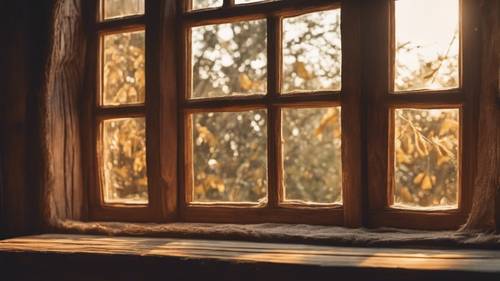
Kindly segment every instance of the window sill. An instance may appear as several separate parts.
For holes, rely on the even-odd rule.
[[[176,223],[160,224],[100,222],[58,221],[54,226],[53,232],[64,233],[100,235],[177,238],[188,239],[229,240],[281,243],[294,243],[335,246],[413,248],[451,248],[500,249],[500,235],[468,232],[446,231],[425,231],[388,228],[369,229],[359,228],[355,229],[342,227],[298,224],[281,224],[275,223],[253,224],[190,223]]]
[[[3,273],[10,277],[5,280],[43,280],[57,273],[59,280],[110,280],[141,280],[157,278],[161,276],[169,276],[171,280],[192,280],[203,277],[203,280],[269,280],[273,277],[279,277],[279,280],[331,280],[332,276],[358,279],[368,277],[372,280],[474,280],[493,280],[500,277],[500,252],[485,250],[439,250],[343,247],[289,244],[160,238],[112,237],[85,235],[47,234],[43,235],[23,237],[0,241],[0,262]]]

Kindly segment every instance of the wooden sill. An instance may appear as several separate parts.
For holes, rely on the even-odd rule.
[[[3,276],[10,276],[6,280],[111,280],[155,280],[159,277],[174,277],[169,280],[192,280],[201,278],[207,280],[330,280],[334,277],[344,277],[356,280],[363,278],[376,280],[500,280],[500,251],[480,250],[438,250],[340,247],[248,242],[155,238],[114,237],[79,235],[46,234],[11,239],[0,241],[0,263]]]

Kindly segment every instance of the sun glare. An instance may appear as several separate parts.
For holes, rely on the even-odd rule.
[[[400,91],[430,89],[454,88],[458,86],[459,27],[459,0],[397,0],[395,4],[396,71],[395,90]]]

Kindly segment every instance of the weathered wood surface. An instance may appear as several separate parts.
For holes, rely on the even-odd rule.
[[[231,262],[245,262],[308,265],[326,267],[348,267],[394,269],[444,271],[485,272],[500,274],[500,251],[478,250],[436,250],[414,249],[370,248],[336,247],[289,244],[201,240],[154,238],[113,237],[82,235],[47,234],[43,235],[22,237],[0,241],[0,255],[17,252],[68,254],[115,255],[175,257],[187,259],[221,260]]]
[[[79,103],[83,85],[85,52],[85,39],[80,1],[60,1],[54,1],[52,8],[52,16],[50,29],[51,35],[47,60],[45,65],[44,84],[41,91],[40,112],[42,163],[42,177],[43,199],[41,212],[46,223],[49,224],[59,218],[65,218],[80,219],[83,206],[83,181],[81,161]]]
[[[496,102],[498,91],[498,77],[500,45],[500,23],[499,19],[500,11],[500,5],[499,1],[483,0],[481,4],[482,16],[480,26],[482,47],[481,54],[481,87],[478,102],[477,131],[478,135],[476,174],[474,184],[474,196],[472,209],[467,222],[463,228],[468,230],[472,229],[493,230],[499,222],[494,222],[500,218],[495,218],[495,197],[500,184],[499,180],[500,168],[497,157],[498,142],[497,135],[500,131],[498,115],[499,106]]]

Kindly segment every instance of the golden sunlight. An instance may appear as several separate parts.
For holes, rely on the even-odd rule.
[[[459,87],[459,48],[460,44],[459,17],[459,0],[397,0],[395,4],[395,37],[396,41],[395,78],[394,87],[396,91],[427,90],[434,90],[455,88]]]

